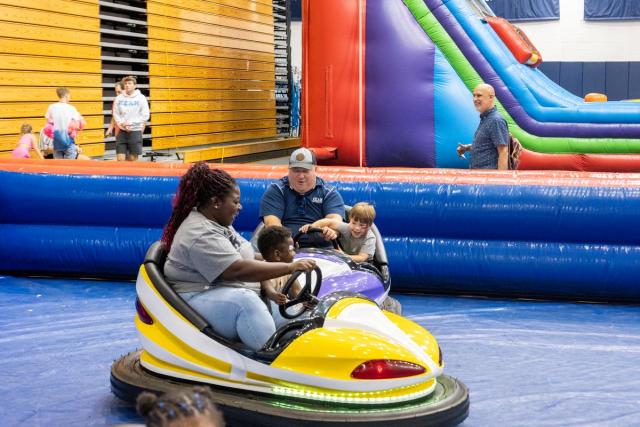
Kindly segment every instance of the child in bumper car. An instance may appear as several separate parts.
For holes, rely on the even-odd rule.
[[[349,213],[349,223],[345,223],[341,221],[336,221],[332,219],[322,219],[310,224],[305,225],[299,229],[305,234],[310,228],[321,228],[328,227],[339,234],[338,239],[345,253],[355,262],[361,263],[371,261],[375,253],[376,243],[376,238],[371,228],[376,215],[375,208],[370,204],[365,202],[361,202],[354,205]]]

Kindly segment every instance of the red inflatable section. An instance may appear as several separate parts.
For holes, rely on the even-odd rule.
[[[364,130],[363,125],[364,80],[365,0],[302,0],[303,55],[302,88],[302,145],[311,148],[318,148],[336,154],[333,159],[328,156],[318,156],[322,163],[362,166],[364,149]],[[359,140],[359,144],[347,143]]]
[[[500,17],[485,17],[486,20],[513,54],[516,59],[522,64],[526,64],[532,67],[536,67],[542,63],[542,57],[540,53],[522,30],[505,19]]]
[[[524,150],[520,154],[518,170],[559,170],[576,171],[599,172],[608,172],[612,171],[624,173],[635,172],[640,172],[640,155],[628,154],[554,154],[540,153]]]

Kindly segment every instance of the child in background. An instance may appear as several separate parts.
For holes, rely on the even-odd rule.
[[[120,129],[114,118],[113,113],[115,106],[115,98],[112,104],[112,115],[110,123],[108,128],[105,132],[106,137],[113,135],[117,137],[118,133],[119,133]],[[116,97],[121,94],[124,90],[124,84],[121,80],[115,84],[115,93]]]
[[[199,386],[190,390],[186,390],[169,392],[159,397],[152,393],[144,392],[138,396],[136,406],[138,412],[146,419],[146,427],[224,427],[225,425],[222,415],[213,402],[213,394],[209,388]]]
[[[46,134],[53,139],[53,150],[54,159],[76,159],[81,151],[80,147],[77,146],[74,138],[69,133],[71,127],[72,135],[77,135],[77,130],[82,129],[84,122],[78,111],[70,104],[71,94],[68,88],[64,87],[56,88],[56,93],[60,101],[49,106],[44,118],[52,125],[52,135]]]
[[[20,138],[15,149],[12,152],[12,158],[31,158],[30,153],[31,149],[35,150],[39,159],[43,159],[43,156],[36,142],[36,139],[32,132],[32,126],[29,124],[22,124],[20,132]]]
[[[136,161],[142,153],[143,138],[143,134],[146,122],[149,118],[149,106],[146,98],[136,87],[137,81],[134,76],[128,76],[121,79],[125,89],[116,97],[113,107],[113,117],[120,130],[116,138],[116,151],[117,161]]]
[[[353,206],[349,214],[349,223],[346,223],[325,218],[299,228],[301,232],[306,233],[309,228],[319,228],[328,227],[339,233],[338,239],[345,253],[355,262],[364,262],[372,260],[375,253],[376,243],[376,238],[371,229],[374,220],[376,215],[374,207],[370,204],[365,202],[360,202]]]

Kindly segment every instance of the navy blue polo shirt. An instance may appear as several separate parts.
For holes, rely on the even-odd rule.
[[[274,215],[279,218],[284,226],[290,229],[295,236],[301,226],[312,223],[331,214],[337,214],[344,218],[345,211],[343,199],[335,187],[327,184],[320,178],[316,176],[316,184],[314,188],[302,195],[290,188],[287,176],[269,185],[263,196],[260,206],[260,216]],[[322,239],[307,243],[316,246],[327,246],[327,242]],[[301,245],[305,245],[305,239],[301,239]]]
[[[480,123],[475,133],[471,153],[469,169],[498,169],[498,153],[497,148],[501,145],[508,146],[509,140],[509,133],[507,124],[504,118],[501,116],[496,107],[493,107],[480,115]]]

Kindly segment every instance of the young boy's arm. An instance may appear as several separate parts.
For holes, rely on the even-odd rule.
[[[275,302],[276,304],[281,305],[287,301],[287,297],[283,294],[276,291],[273,280],[266,280],[260,282],[261,286],[261,290],[267,298]]]
[[[362,252],[356,255],[349,255],[349,256],[354,262],[359,263],[364,262],[369,260],[370,256],[369,254]]]
[[[359,263],[368,261],[373,258],[375,254],[376,246],[376,238],[370,231],[366,236],[365,240],[359,250],[357,255],[349,255],[353,261]]]

